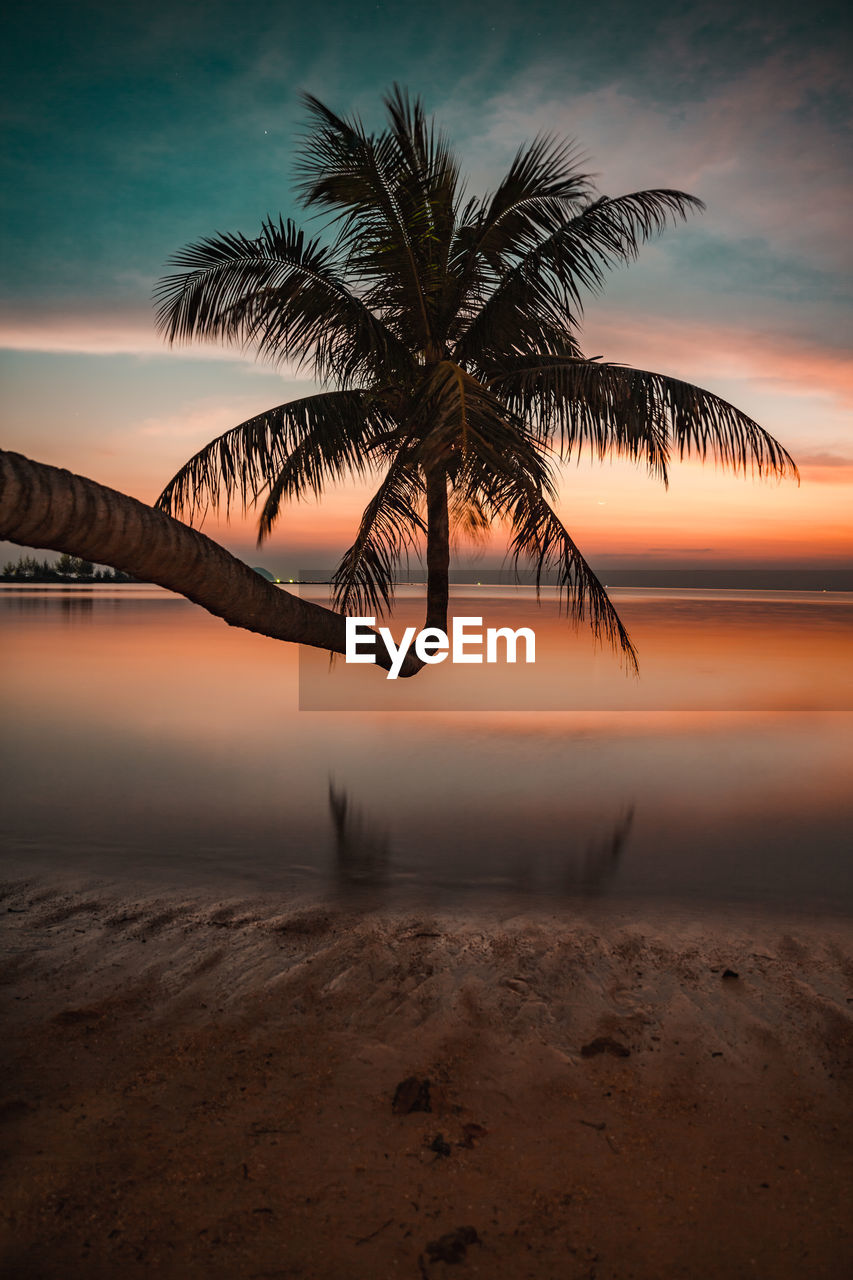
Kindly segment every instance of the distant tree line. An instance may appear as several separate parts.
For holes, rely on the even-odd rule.
[[[112,583],[129,583],[137,580],[125,573],[114,569],[97,567],[91,562],[64,553],[52,562],[47,559],[39,560],[31,556],[21,556],[17,562],[7,561],[0,575],[0,581]]]

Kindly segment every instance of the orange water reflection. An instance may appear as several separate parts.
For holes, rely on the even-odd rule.
[[[352,689],[351,710],[299,712],[306,660],[295,648],[233,629],[164,592],[137,589],[111,593],[0,592],[4,737],[0,831],[8,875],[43,866],[75,866],[99,875],[324,886],[372,879],[387,891],[457,893],[500,886],[513,893],[647,895],[794,903],[834,910],[853,907],[849,834],[853,810],[853,717],[850,713],[853,615],[850,598],[742,598],[740,593],[622,594],[618,603],[641,651],[642,680],[629,681],[610,654],[593,651],[586,635],[567,636],[564,622],[543,611],[521,619],[516,598],[459,596],[464,610],[493,624],[533,622],[540,648],[535,668],[434,668],[411,681],[388,682],[380,672],[308,655],[327,690]]]
[[[409,681],[387,679],[372,668],[330,662],[322,655],[307,649],[300,651],[300,707],[304,709],[608,711],[853,709],[853,596],[846,593],[784,593],[732,591],[615,591],[611,594],[640,654],[640,679],[627,675],[616,654],[594,645],[584,625],[577,633],[560,613],[554,591],[546,591],[538,608],[530,588],[454,588],[451,609],[456,615],[482,617],[484,628],[529,626],[536,632],[536,663],[455,665],[447,661]],[[413,589],[403,594],[391,628],[398,639],[408,625],[422,626],[422,598]]]

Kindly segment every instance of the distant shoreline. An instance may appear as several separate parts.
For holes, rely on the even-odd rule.
[[[607,589],[692,590],[805,592],[821,593],[853,592],[853,570],[791,572],[711,571],[702,574],[688,571],[603,571],[597,575]],[[138,580],[112,581],[94,581],[75,578],[39,577],[0,577],[0,588],[15,590],[49,587],[93,591],[123,587],[153,587],[159,585]],[[525,581],[508,581],[495,574],[457,574],[451,576],[450,587],[533,587],[536,583]],[[285,589],[312,586],[332,586],[330,579],[313,577],[279,581],[272,584]],[[424,580],[401,580],[395,585],[401,587],[427,588]],[[543,591],[557,589],[558,583],[542,582]]]

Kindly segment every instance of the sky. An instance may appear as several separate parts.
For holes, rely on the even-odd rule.
[[[304,124],[303,91],[379,127],[382,95],[396,80],[420,96],[455,140],[473,192],[492,190],[519,146],[543,129],[576,139],[601,192],[611,195],[661,185],[700,195],[708,211],[646,246],[638,263],[614,272],[603,296],[588,301],[582,343],[586,353],[684,378],[728,398],[781,440],[799,462],[803,483],[739,480],[690,461],[674,468],[669,490],[626,463],[570,465],[563,476],[560,512],[593,566],[841,566],[853,563],[853,391],[849,214],[851,191],[851,21],[841,4],[646,3],[451,3],[230,3],[151,0],[145,9],[111,2],[14,6],[4,28],[0,360],[3,447],[77,471],[150,502],[189,456],[222,430],[312,388],[305,378],[257,364],[248,354],[210,346],[167,349],[153,327],[152,289],[179,247],[216,231],[256,232],[267,214],[303,217],[292,190],[293,161]],[[332,565],[350,542],[369,489],[352,485],[286,511],[268,545],[256,550],[251,519],[203,526],[239,556],[287,577],[312,564]],[[506,541],[500,531],[481,554],[483,563],[498,564]]]

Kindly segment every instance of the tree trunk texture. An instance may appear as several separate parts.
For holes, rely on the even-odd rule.
[[[28,547],[55,550],[126,572],[140,581],[155,584],[182,595],[228,623],[275,639],[303,644],[336,653],[345,653],[345,615],[299,598],[265,580],[213,540],[177,520],[129,496],[71,472],[31,460],[20,454],[0,450],[0,538]],[[411,650],[399,675],[413,676],[422,666]],[[377,664],[387,670],[391,661],[381,640],[376,643]]]
[[[437,468],[426,474],[427,505],[427,596],[426,627],[436,627],[446,632],[449,600],[449,570],[450,558],[447,480],[443,469]]]

